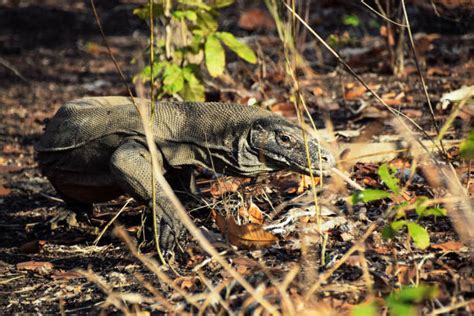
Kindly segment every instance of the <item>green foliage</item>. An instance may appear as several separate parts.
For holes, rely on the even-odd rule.
[[[397,316],[416,315],[418,314],[415,306],[425,300],[434,298],[437,296],[438,292],[436,288],[427,286],[419,286],[417,287],[406,287],[397,292],[391,293],[385,300],[391,315]]]
[[[462,156],[466,159],[474,159],[474,129],[472,129],[467,138],[463,142],[460,147],[461,153]]]
[[[390,315],[397,316],[403,316],[418,315],[416,306],[426,300],[436,298],[438,291],[435,287],[421,285],[417,286],[405,287],[399,290],[393,292],[385,298],[382,304],[387,305]],[[354,306],[351,312],[351,316],[374,316],[379,314],[379,308],[378,304],[372,301],[373,302],[367,302]]]
[[[399,183],[399,179],[395,177],[396,171],[397,170],[393,167],[389,169],[388,165],[386,164],[382,164],[378,169],[378,174],[379,176],[383,182],[393,193],[398,194],[400,190]]]
[[[365,189],[365,190],[357,192],[352,195],[352,203],[355,204],[359,202],[367,203],[373,201],[389,198],[391,195],[390,193],[382,190],[370,189]]]
[[[218,38],[214,35],[210,35],[207,39],[205,46],[205,57],[206,65],[210,75],[213,77],[216,77],[220,75],[224,72],[225,62],[225,54],[224,49]]]
[[[357,305],[351,310],[351,316],[377,316],[378,314],[378,307],[376,303],[374,302],[367,302],[369,303],[365,303]]]
[[[351,14],[352,15],[344,15],[344,16],[342,20],[343,24],[346,25],[355,27],[359,26],[361,22],[360,21],[359,17],[355,15]]]
[[[153,74],[152,79],[158,88],[159,96],[178,94],[185,100],[204,101],[205,97],[205,91],[201,78],[200,64],[204,64],[209,74],[213,77],[217,77],[223,74],[226,62],[224,45],[241,58],[250,63],[256,63],[256,54],[245,44],[236,39],[233,34],[226,32],[218,32],[218,23],[216,19],[219,9],[230,5],[236,0],[215,0],[211,1],[197,0],[178,0],[173,2],[169,14],[165,14],[165,9],[162,4],[153,4],[153,19],[163,24],[157,25],[156,30],[160,31],[157,37],[159,41],[154,49],[156,62],[153,66]],[[133,14],[149,23],[150,8],[148,4],[134,10]],[[151,74],[151,67],[147,66],[135,76],[134,80],[140,79],[145,82],[150,80]],[[164,29],[168,33],[162,34]],[[167,52],[172,54],[167,57]]]
[[[434,207],[428,207],[429,198],[422,196],[417,198],[413,207],[406,202],[399,202],[394,207],[397,211],[394,220],[382,229],[382,236],[387,239],[394,238],[402,229],[406,227],[409,235],[412,239],[414,243],[418,248],[423,249],[427,248],[430,244],[430,240],[428,231],[418,223],[412,220],[405,219],[407,209],[415,209],[418,219],[429,216],[445,216],[447,213],[444,208]],[[353,204],[361,202],[365,203],[390,198],[395,201],[400,200],[401,193],[401,189],[398,178],[396,178],[396,169],[390,168],[387,164],[383,164],[378,169],[378,174],[383,183],[388,187],[391,192],[383,191],[385,190],[367,189],[354,193],[351,198]]]

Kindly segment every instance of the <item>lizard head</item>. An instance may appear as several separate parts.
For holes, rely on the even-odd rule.
[[[282,118],[273,116],[256,120],[252,126],[249,137],[249,144],[253,152],[258,155],[258,159],[270,167],[277,169],[288,169],[310,175],[310,170],[308,167],[308,163],[302,129],[298,126]],[[314,175],[326,174],[331,168],[335,166],[335,158],[329,151],[321,146],[316,138],[307,133],[307,140],[310,158],[311,158],[311,170]]]

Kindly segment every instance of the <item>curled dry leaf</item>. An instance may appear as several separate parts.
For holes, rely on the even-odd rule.
[[[248,209],[244,207],[240,208],[239,211],[239,215],[243,217],[249,221],[251,223],[262,225],[264,221],[263,213],[262,212],[256,204],[252,203],[251,204]]]
[[[269,246],[279,239],[272,234],[263,230],[263,226],[251,223],[244,225],[238,225],[232,217],[226,218],[213,210],[211,214],[214,219],[216,224],[221,232],[225,235],[229,242],[237,247],[251,249]]]

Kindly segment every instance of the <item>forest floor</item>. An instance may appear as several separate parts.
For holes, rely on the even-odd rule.
[[[329,134],[337,155],[348,144],[362,144],[363,149],[354,156],[389,151],[389,158],[358,159],[343,166],[352,179],[364,187],[386,190],[377,171],[380,164],[386,162],[397,170],[403,192],[380,201],[350,204],[349,198],[355,191],[351,188],[342,188],[334,178],[326,179],[319,195],[321,223],[307,217],[297,220],[286,236],[275,243],[256,250],[240,249],[232,245],[215,224],[208,205],[218,212],[229,211],[244,216],[265,217],[269,220],[280,220],[292,210],[311,211],[312,194],[306,178],[287,172],[260,176],[255,180],[225,178],[224,189],[212,173],[200,172],[198,186],[202,194],[185,204],[198,226],[232,266],[271,304],[289,313],[314,311],[317,315],[349,312],[354,305],[373,300],[383,308],[388,304],[406,304],[422,313],[442,312],[468,315],[474,311],[474,275],[472,267],[472,251],[450,215],[418,217],[412,210],[403,219],[417,223],[429,232],[429,247],[420,250],[404,229],[392,239],[383,239],[382,230],[394,220],[386,214],[387,209],[403,202],[414,203],[422,196],[442,201],[447,195],[448,185],[441,180],[436,183],[421,162],[411,175],[412,157],[392,154],[405,136],[393,122],[393,117],[327,54],[307,33],[298,46],[311,67],[300,70],[302,92],[317,126]],[[172,281],[163,281],[131,252],[123,241],[108,230],[96,246],[94,241],[114,215],[124,206],[128,197],[95,205],[94,217],[88,221],[69,217],[53,223],[53,219],[64,212],[64,206],[47,179],[42,176],[35,159],[33,146],[42,133],[44,123],[66,101],[86,96],[127,95],[102,40],[87,2],[67,3],[49,0],[38,5],[33,1],[4,1],[0,6],[0,308],[1,314],[22,313],[97,313],[101,311],[180,311],[217,313],[221,311],[258,311],[263,307],[191,238],[183,255],[170,261],[179,276],[169,269],[163,269]],[[364,21],[376,18],[361,7],[321,3],[309,16],[325,39],[331,35],[351,38],[352,44],[340,53],[385,101],[417,122],[429,136],[437,135],[411,54],[407,55],[404,77],[390,75],[390,60],[385,39],[378,31],[344,25],[341,21],[345,14],[357,14]],[[221,16],[223,28],[245,38],[258,54],[260,64],[256,67],[230,57],[227,76],[220,80],[206,79],[208,101],[228,101],[244,103],[253,98],[269,109],[296,121],[296,115],[290,102],[291,86],[284,69],[283,47],[269,21],[262,23],[259,14],[239,2]],[[438,125],[442,126],[452,111],[452,105],[443,108],[439,103],[443,94],[474,84],[473,35],[466,22],[474,12],[455,7],[443,12],[451,17],[442,19],[425,7],[411,4],[410,8],[418,53]],[[109,7],[98,6],[110,44],[127,79],[138,72],[137,60],[142,60],[147,41],[146,27],[132,14],[133,1],[118,1]],[[473,106],[469,105],[458,114],[445,136],[447,157],[469,196],[474,192],[468,163],[459,158],[459,145],[472,127]],[[139,229],[144,207],[132,200],[118,220],[132,237]],[[437,289],[423,300],[401,301],[393,298],[402,288],[421,284]],[[363,245],[314,290],[308,301],[305,296],[314,284],[361,240]],[[460,23],[455,21],[456,12],[464,12]],[[146,256],[157,257],[153,250],[147,249]],[[239,13],[248,17],[238,25]],[[78,270],[89,271],[88,278]]]

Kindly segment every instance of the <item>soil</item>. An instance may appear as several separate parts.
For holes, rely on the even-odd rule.
[[[204,280],[221,289],[220,295],[233,311],[257,312],[261,309],[234,279],[215,262],[190,238],[184,255],[169,260],[181,276],[177,276],[169,269],[164,271],[188,297],[179,294],[159,278],[134,256],[121,239],[108,231],[96,247],[93,242],[105,226],[127,201],[127,197],[96,205],[92,218],[74,218],[66,209],[47,179],[42,176],[35,160],[33,145],[40,137],[46,120],[66,101],[85,96],[128,95],[104,45],[88,3],[47,0],[38,4],[34,1],[3,1],[0,7],[0,308],[1,314],[24,313],[114,313],[121,310],[158,312],[167,310],[163,300],[172,304],[175,311],[197,312],[203,300],[196,297],[210,291]],[[425,217],[418,222],[429,231],[431,247],[424,250],[416,248],[405,233],[391,240],[383,240],[381,230],[389,221],[381,216],[392,202],[386,200],[349,207],[344,199],[353,191],[330,194],[327,189],[320,199],[345,222],[329,231],[323,259],[321,243],[309,242],[306,249],[302,245],[307,227],[303,222],[298,225],[299,233],[293,233],[278,244],[254,251],[231,247],[213,222],[209,209],[205,207],[191,213],[196,223],[225,257],[252,285],[265,291],[265,298],[277,307],[282,303],[275,282],[281,282],[297,265],[303,267],[298,276],[287,284],[288,296],[297,305],[318,275],[326,271],[375,223],[378,227],[365,242],[365,256],[357,252],[318,290],[314,303],[306,303],[307,310],[331,310],[346,311],[372,295],[380,300],[401,287],[420,283],[435,286],[440,294],[420,305],[419,312],[471,301],[452,313],[468,314],[474,310],[474,275],[472,271],[471,251],[457,233],[449,217]],[[353,142],[370,142],[377,136],[397,135],[384,108],[364,92],[352,97],[347,94],[356,80],[343,71],[333,58],[307,35],[302,38],[301,50],[311,68],[301,70],[302,89],[317,125],[323,129],[330,119],[335,131],[363,131]],[[225,30],[248,39],[248,43],[259,52],[260,66],[251,66],[229,55],[228,76],[234,80],[214,80],[205,91],[209,100],[245,102],[251,97],[293,119],[292,107],[287,106],[291,89],[284,71],[285,62],[276,32],[263,27],[246,31],[238,25],[238,13],[257,7],[240,1],[231,8],[223,11],[220,20]],[[449,18],[438,17],[415,1],[409,6],[419,47],[424,39],[428,46],[419,53],[422,67],[430,74],[425,77],[432,103],[436,105],[442,94],[473,83],[473,34],[468,22],[474,11],[455,8],[448,10]],[[376,91],[417,122],[429,135],[434,135],[433,123],[412,57],[407,57],[406,78],[391,76],[386,49],[371,49],[366,57],[347,50],[349,62]],[[200,170],[198,186],[203,193],[199,199],[185,204],[188,210],[214,202],[216,210],[240,209],[240,198],[248,205],[253,201],[263,212],[271,212],[273,207],[290,201],[299,194],[300,176],[286,172],[261,176],[257,180],[237,182],[237,190],[230,189],[215,193],[211,184],[217,182],[212,173]],[[136,1],[108,1],[98,7],[110,45],[126,78],[132,78],[137,72],[147,44],[146,27],[131,13]],[[372,18],[363,8],[322,1],[310,18],[324,37],[349,31],[356,40],[353,48],[384,40],[375,30],[353,29],[339,22],[344,15],[354,12]],[[359,183],[374,188],[384,188],[377,174],[378,163],[358,163],[350,169],[351,177]],[[132,236],[139,230],[144,207],[132,200],[118,220]],[[418,182],[410,183],[407,192],[411,203],[416,196],[439,197],[441,189],[430,184],[421,169],[417,169]],[[463,139],[472,126],[472,114],[460,113],[445,138],[453,140]],[[450,159],[472,193],[467,181],[470,170],[457,154],[457,147],[449,146]],[[451,110],[437,107],[433,116],[441,127]],[[367,292],[362,257],[374,282],[372,292]],[[110,293],[137,293],[142,296],[119,300]],[[391,161],[392,165],[410,165],[411,159],[402,157]],[[208,303],[208,312],[216,313],[222,310],[220,305]],[[144,247],[145,256],[158,258],[152,247]],[[364,104],[373,110],[356,113]],[[201,275],[192,270],[202,262]],[[77,270],[90,271],[89,278]],[[197,299],[197,308],[188,302]],[[324,65],[317,56],[321,51]],[[153,291],[161,292],[162,300]],[[273,104],[264,102],[274,98]]]

